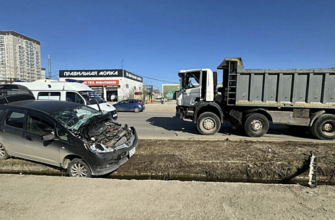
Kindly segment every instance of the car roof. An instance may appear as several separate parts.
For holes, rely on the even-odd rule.
[[[27,100],[25,101],[19,101],[11,103],[5,106],[23,107],[25,108],[36,109],[50,114],[56,112],[61,111],[68,108],[76,108],[84,105],[72,102],[65,101],[47,100]]]
[[[93,89],[86,85],[82,83],[71,82],[57,81],[51,81],[47,82],[19,82],[13,83],[17,85],[22,85],[26,87],[32,91],[93,91]]]

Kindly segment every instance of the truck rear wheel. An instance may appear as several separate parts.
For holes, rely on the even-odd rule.
[[[335,116],[330,114],[325,114],[318,118],[314,123],[311,129],[313,134],[318,138],[321,139],[335,139]]]
[[[221,126],[221,122],[218,116],[215,114],[211,112],[203,112],[199,117],[197,121],[197,128],[200,133],[204,135],[212,135],[216,133],[220,130]]]
[[[253,113],[248,115],[247,114],[244,124],[244,129],[247,135],[251,137],[260,137],[267,133],[267,132],[269,128],[269,121],[265,115],[258,113]]]

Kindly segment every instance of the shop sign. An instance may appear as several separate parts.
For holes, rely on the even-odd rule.
[[[92,86],[118,86],[119,84],[119,80],[83,80],[85,85]]]
[[[59,77],[122,77],[122,70],[118,69],[109,69],[105,70],[59,70]]]
[[[130,72],[126,71],[125,70],[124,77],[127,78],[140,82],[143,82],[143,78]]]

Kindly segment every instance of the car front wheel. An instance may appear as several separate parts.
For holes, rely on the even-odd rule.
[[[4,146],[2,146],[4,145],[0,143],[0,160],[4,160],[9,158],[9,156],[6,151]]]
[[[88,165],[80,159],[73,159],[69,164],[68,169],[68,173],[70,177],[91,177],[91,171]]]

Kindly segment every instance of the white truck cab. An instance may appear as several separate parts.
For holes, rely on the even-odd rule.
[[[71,82],[61,82],[54,80],[39,80],[41,81],[29,82],[17,82],[13,84],[23,85],[24,86],[31,90],[37,100],[54,100],[67,101],[79,103],[104,112],[111,112],[113,119],[117,120],[117,112],[114,106],[108,103],[99,96],[96,92],[86,85],[81,83]]]
[[[192,69],[188,70],[183,70],[179,71],[180,82],[180,86],[181,90],[178,92],[177,99],[177,106],[193,106],[195,102],[200,101],[205,101],[209,102],[214,101],[214,90],[213,77],[213,73],[211,69]]]

